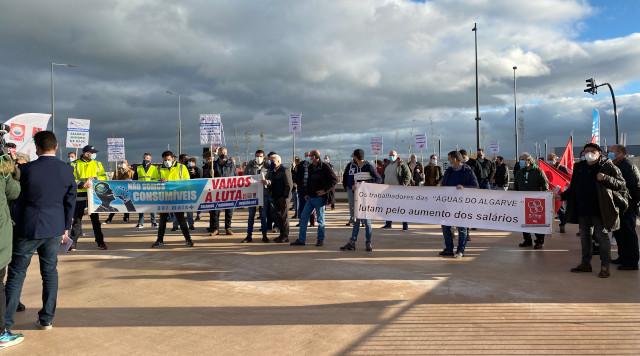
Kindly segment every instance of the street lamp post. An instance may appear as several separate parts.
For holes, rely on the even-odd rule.
[[[178,98],[178,104],[179,118],[178,139],[178,157],[181,153],[182,147],[182,135],[181,114],[181,96],[179,93],[175,93],[171,91],[167,91],[168,94],[172,95],[176,95]]]
[[[479,103],[478,80],[478,70],[477,47],[477,25],[478,24],[474,23],[474,28],[471,30],[474,32],[475,46],[475,70],[476,88],[475,92],[476,96],[476,136],[477,142],[476,149],[480,149],[480,127],[479,129],[481,119],[479,113]]]
[[[609,83],[604,83],[597,86],[594,78],[590,78],[586,80],[587,85],[587,89],[583,91],[592,95],[597,94],[597,88],[606,85],[609,89],[612,97],[614,113],[615,124],[615,128],[616,144],[619,144],[618,116],[614,91]]]
[[[55,63],[51,62],[51,105],[52,127],[52,132],[55,133],[55,119],[54,100],[54,66],[76,67],[76,65],[71,64],[67,64]]]
[[[516,72],[517,66],[513,66],[514,76],[513,74],[513,79],[514,101],[514,121],[515,143],[515,156],[516,162],[519,158],[518,135],[517,124],[517,111],[516,90]]]

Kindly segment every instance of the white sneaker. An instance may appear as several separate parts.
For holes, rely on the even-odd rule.
[[[462,252],[456,252],[453,257],[456,258],[462,258],[464,256]]]
[[[143,224],[137,224],[135,227],[135,228],[140,229],[141,229],[143,228]]]

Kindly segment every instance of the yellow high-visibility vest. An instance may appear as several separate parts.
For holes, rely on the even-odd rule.
[[[160,179],[166,179],[167,181],[178,180],[183,180],[190,179],[189,171],[186,166],[175,161],[174,161],[171,168],[167,168],[163,165],[159,171]]]
[[[139,182],[140,181],[157,181],[160,177],[157,167],[153,165],[150,165],[148,171],[145,172],[143,165],[139,165],[137,168],[137,173]]]
[[[101,163],[95,160],[86,161],[82,159],[79,159],[71,163],[74,168],[74,175],[77,185],[77,189],[78,193],[87,192],[87,189],[83,187],[83,184],[87,182],[88,178],[92,177],[96,180],[107,180],[108,178],[106,172],[103,167]]]

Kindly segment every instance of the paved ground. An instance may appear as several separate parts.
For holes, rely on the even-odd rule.
[[[572,274],[568,270],[579,262],[579,242],[574,225],[564,234],[548,237],[544,250],[518,249],[522,234],[492,231],[474,231],[464,259],[437,258],[443,244],[439,226],[410,224],[410,231],[380,230],[381,222],[374,222],[374,252],[364,252],[364,231],[355,251],[338,251],[351,233],[344,225],[347,205],[341,202],[335,211],[328,212],[327,240],[324,247],[307,246],[294,248],[286,244],[240,244],[246,227],[246,211],[238,210],[234,218],[235,235],[210,238],[205,231],[205,222],[197,222],[194,235],[195,248],[185,248],[181,235],[170,233],[162,249],[151,249],[155,229],[134,230],[135,223],[123,223],[119,217],[104,228],[109,250],[97,251],[92,237],[81,238],[78,251],[60,257],[60,288],[57,313],[52,331],[37,331],[33,325],[41,302],[37,256],[27,277],[22,299],[28,311],[18,314],[14,330],[26,334],[23,344],[4,350],[3,354],[28,355],[122,354],[139,355],[188,354],[225,355],[334,355],[349,354],[536,355],[640,355],[640,274],[636,271],[612,271],[611,279],[597,279],[598,261],[594,259],[594,273]],[[311,230],[309,241],[315,243],[315,229]],[[297,228],[292,228],[292,236],[297,236]],[[85,230],[91,226],[85,219]]]

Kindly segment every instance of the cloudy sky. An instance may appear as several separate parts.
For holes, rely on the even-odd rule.
[[[337,158],[339,147],[344,159],[356,148],[367,148],[371,136],[383,136],[385,151],[397,148],[401,155],[407,154],[411,133],[426,133],[428,138],[441,137],[443,153],[458,147],[469,149],[475,146],[475,70],[473,26],[477,21],[479,93],[482,145],[488,147],[490,141],[500,141],[500,153],[511,159],[515,154],[513,90],[513,65],[516,69],[518,116],[525,118],[524,149],[532,152],[535,142],[563,147],[572,130],[577,143],[590,139],[592,109],[598,108],[602,119],[601,134],[610,143],[615,140],[612,100],[605,86],[594,96],[583,93],[586,78],[593,77],[598,84],[609,82],[616,92],[620,132],[627,132],[629,144],[640,144],[640,33],[634,32],[640,8],[637,1],[523,0],[439,0],[420,2],[401,0],[270,1],[212,0],[170,1],[159,0],[47,1],[20,0],[0,2],[0,122],[24,112],[51,112],[50,62],[75,64],[77,68],[55,67],[56,132],[63,143],[67,117],[91,119],[91,143],[106,154],[106,137],[124,137],[129,162],[138,162],[146,150],[157,158],[168,147],[177,152],[178,102],[167,90],[182,94],[183,152],[200,155],[198,114],[220,113],[230,154],[236,155],[236,140],[242,161],[247,147],[251,157],[263,138],[265,151],[276,151],[289,161],[292,154],[292,137],[288,130],[288,113],[302,113],[302,133],[296,135],[296,155],[314,147]]]

